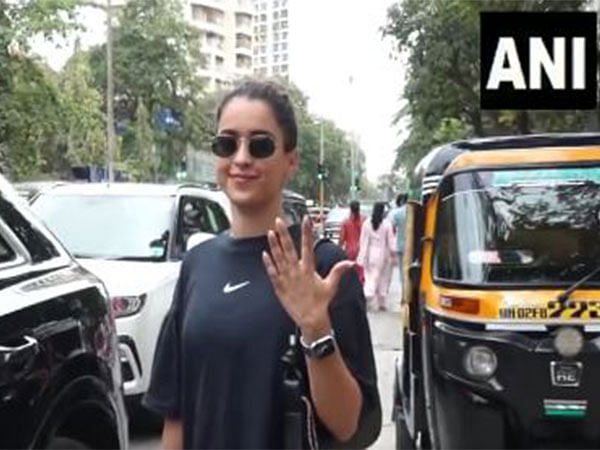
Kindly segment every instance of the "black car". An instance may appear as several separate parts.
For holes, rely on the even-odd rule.
[[[0,448],[125,448],[127,444],[127,421],[123,402],[121,377],[114,320],[109,304],[106,289],[98,279],[78,265],[60,244],[30,212],[25,200],[0,176]]]

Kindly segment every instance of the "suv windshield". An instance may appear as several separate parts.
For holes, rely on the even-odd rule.
[[[600,168],[553,168],[467,172],[450,177],[442,183],[436,232],[433,271],[437,280],[471,284],[566,285],[575,282],[596,268],[600,259]],[[587,284],[598,285],[600,277],[597,273]]]
[[[174,201],[172,197],[164,196],[67,195],[41,195],[31,206],[74,256],[81,257],[115,259],[155,259],[162,258],[165,249],[159,243],[170,227]]]

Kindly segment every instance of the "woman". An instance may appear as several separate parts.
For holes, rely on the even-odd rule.
[[[386,310],[386,300],[389,290],[393,258],[395,247],[393,227],[384,217],[385,203],[379,202],[374,205],[371,220],[364,223],[361,231],[359,256],[357,262],[363,266],[365,271],[365,278],[364,291],[368,304],[372,309]]]
[[[282,220],[282,193],[284,186],[298,167],[297,132],[294,114],[289,98],[275,84],[251,81],[241,85],[224,98],[217,112],[218,129],[212,148],[216,156],[217,181],[232,203],[232,230],[191,249],[184,260],[172,306],[164,322],[157,347],[150,387],[144,401],[147,406],[164,417],[163,448],[282,448],[284,444],[282,382],[284,369],[281,360],[291,336],[297,331],[306,355],[301,361],[311,405],[315,413],[318,438],[323,441],[347,441],[354,447],[366,447],[376,438],[380,427],[380,408],[369,328],[361,298],[362,292],[352,262],[344,261],[344,254],[333,244],[320,245],[315,258],[310,220],[304,220],[302,227],[287,227]]]

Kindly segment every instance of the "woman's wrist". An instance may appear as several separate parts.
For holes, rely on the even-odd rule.
[[[330,318],[328,313],[324,313],[308,319],[299,325],[300,331],[306,343],[310,343],[330,333],[332,327]]]

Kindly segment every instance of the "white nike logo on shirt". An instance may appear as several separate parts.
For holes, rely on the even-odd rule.
[[[250,281],[247,281],[231,286],[229,281],[224,287],[222,291],[226,294],[233,292],[239,289],[244,287],[249,284],[250,284]]]

